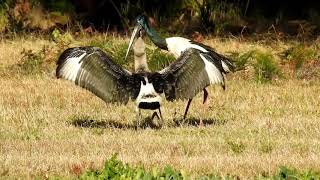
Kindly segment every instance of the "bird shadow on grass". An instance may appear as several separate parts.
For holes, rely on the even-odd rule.
[[[127,129],[137,129],[136,123],[128,124],[123,123],[108,119],[100,120],[96,120],[92,118],[88,117],[80,117],[78,118],[74,118],[70,121],[66,122],[76,127],[89,128],[108,128]],[[155,129],[159,129],[162,127],[152,121],[150,117],[147,117],[143,119],[142,118],[139,128],[145,129],[148,128]]]
[[[202,126],[221,126],[226,124],[227,122],[227,120],[217,119],[210,118],[206,119],[203,119],[191,117],[192,118],[188,118],[184,119],[183,118],[179,119],[175,119],[173,120],[174,124],[174,126],[178,127],[181,126],[195,126],[193,127]]]
[[[100,120],[96,120],[90,117],[75,117],[68,121],[67,122],[67,123],[76,127],[87,128],[106,128],[127,129],[137,129],[137,127],[135,123],[129,124],[127,124],[119,122],[109,119]],[[221,126],[226,124],[227,120],[214,119],[208,118],[210,119],[202,119],[196,118],[190,117],[192,118],[182,119],[175,119],[172,121],[173,123],[166,124],[165,127],[170,127],[174,128],[175,127],[192,126],[196,127],[201,126]],[[158,125],[160,124],[153,122],[155,121],[159,122],[159,120],[157,119],[151,120],[151,117],[147,117],[142,120],[140,125],[139,128],[144,129],[150,128],[153,129],[161,129],[161,125]]]

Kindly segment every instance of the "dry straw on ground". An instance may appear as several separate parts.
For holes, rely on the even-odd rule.
[[[292,79],[286,80],[278,80],[270,84],[258,84],[251,80],[244,80],[235,75],[228,76],[226,92],[217,86],[209,88],[209,102],[207,106],[201,105],[202,93],[197,97],[191,106],[189,113],[190,118],[181,127],[174,122],[175,109],[178,113],[175,118],[181,119],[185,102],[164,103],[163,114],[166,126],[162,129],[147,128],[136,131],[134,127],[134,104],[130,103],[126,106],[107,105],[98,98],[66,81],[56,79],[52,76],[11,76],[0,77],[0,175],[6,177],[23,177],[28,178],[53,176],[54,175],[73,177],[90,168],[98,168],[102,166],[105,160],[115,153],[119,153],[119,158],[128,164],[142,164],[147,167],[171,165],[176,168],[183,169],[192,174],[212,174],[223,175],[230,174],[245,178],[252,177],[261,174],[273,174],[282,165],[303,169],[320,169],[320,81],[305,81]],[[0,45],[0,67],[4,68],[18,62],[22,48],[33,49],[39,49],[50,42],[40,39],[21,39],[19,40],[1,40]],[[251,48],[274,49],[270,46],[247,42],[242,43],[232,39],[224,41],[213,39],[206,42],[221,52],[236,51],[244,51]],[[205,126],[199,127],[195,125],[201,118]],[[280,42],[276,49],[282,50],[285,45]]]

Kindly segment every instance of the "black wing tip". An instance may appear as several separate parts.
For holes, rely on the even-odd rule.
[[[59,57],[57,62],[56,63],[58,66],[64,63],[68,56],[76,49],[78,49],[78,47],[74,47],[76,48],[69,48],[62,52],[62,53]]]
[[[88,53],[90,53],[94,51],[101,51],[100,48],[91,46],[85,46],[83,47],[73,47],[69,48],[62,52],[58,59],[58,61],[56,63],[57,66],[56,71],[56,76],[57,78],[61,78],[60,73],[59,73],[65,62],[68,58],[72,56],[73,53],[75,53],[80,50],[80,51]]]
[[[58,65],[63,64],[66,59],[68,59],[68,56],[69,58],[71,54],[77,52],[75,51],[80,51],[88,53],[88,54],[93,52],[94,51],[103,51],[100,48],[92,46],[86,46],[82,47],[73,47],[69,48],[62,52],[58,59],[57,63],[56,64]]]

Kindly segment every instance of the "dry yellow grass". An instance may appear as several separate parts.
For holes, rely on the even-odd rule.
[[[126,106],[107,105],[98,98],[66,81],[56,79],[52,76],[0,77],[0,175],[4,178],[30,178],[39,177],[43,178],[56,175],[71,177],[75,177],[85,169],[101,167],[106,159],[115,153],[119,153],[119,158],[125,162],[135,165],[142,164],[148,167],[157,166],[162,167],[168,164],[196,175],[213,173],[219,175],[233,174],[243,178],[251,177],[261,174],[274,174],[281,165],[304,169],[320,170],[320,81],[279,80],[271,84],[258,84],[253,81],[240,79],[237,73],[228,77],[226,92],[218,87],[209,87],[209,102],[207,106],[201,105],[202,95],[200,93],[191,106],[189,113],[190,120],[180,127],[173,122],[175,108],[178,113],[177,118],[181,119],[186,102],[165,103],[162,110],[166,126],[159,130],[150,128],[134,130],[134,104],[130,103]],[[37,39],[11,40],[0,41],[0,63],[2,67],[17,63],[23,47],[30,49],[41,49],[43,44],[50,44],[45,40]],[[224,42],[217,40],[207,40],[208,44],[217,47],[221,52],[236,51],[240,52],[251,47],[272,48],[248,42],[242,43],[231,39]],[[197,121],[201,119],[206,123],[203,127],[194,126],[192,121]],[[94,127],[80,127],[73,124],[86,120],[86,124]],[[152,113],[144,112],[144,117]]]

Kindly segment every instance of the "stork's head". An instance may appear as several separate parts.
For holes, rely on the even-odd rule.
[[[136,25],[134,29],[130,39],[128,48],[126,54],[125,59],[126,59],[128,54],[130,50],[134,40],[139,37],[142,37],[143,29],[149,28],[148,27],[148,22],[145,16],[143,15],[139,15],[136,19],[135,21]]]
[[[136,26],[141,26],[143,28],[148,28],[148,21],[146,17],[147,16],[141,15],[139,15],[135,20]]]

